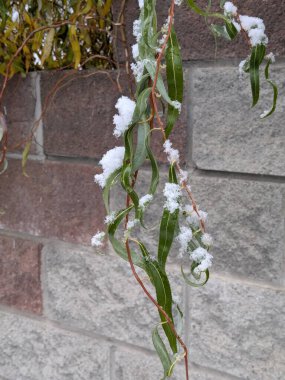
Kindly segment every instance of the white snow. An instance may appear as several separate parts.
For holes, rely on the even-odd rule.
[[[163,143],[164,151],[167,155],[167,158],[170,163],[176,162],[179,163],[179,151],[175,149],[172,148],[172,144],[170,140],[168,139],[164,141],[164,145]]]
[[[213,239],[211,235],[207,233],[204,233],[202,236],[201,240],[203,244],[205,244],[207,246],[211,246],[213,243]]]
[[[237,14],[237,7],[231,2],[227,1],[226,3],[225,1],[224,7],[224,11],[225,15],[234,16],[238,15]]]
[[[119,113],[114,116],[113,121],[115,128],[113,133],[117,138],[123,135],[123,133],[127,130],[129,125],[131,122],[136,105],[136,103],[132,100],[125,96],[121,96],[118,100],[115,106]]]
[[[103,242],[102,242],[105,236],[105,233],[103,232],[99,232],[99,231],[92,237],[91,241],[91,245],[94,247],[98,247],[103,245]]]
[[[166,201],[164,205],[164,209],[165,207],[170,213],[174,213],[178,208],[179,210],[179,199],[181,196],[181,190],[180,186],[174,183],[166,183],[163,191],[165,198],[166,196]]]
[[[240,18],[241,25],[243,29],[247,32],[251,42],[251,45],[254,46],[261,44],[266,45],[268,42],[268,38],[265,33],[265,26],[263,20],[257,17],[252,17],[245,15],[241,15]]]
[[[102,158],[99,163],[102,167],[103,171],[103,173],[95,175],[94,177],[94,181],[99,184],[103,189],[106,184],[106,182],[109,176],[123,165],[123,160],[125,152],[125,148],[123,147],[116,147],[106,152]]]
[[[116,213],[114,212],[110,213],[112,214],[106,215],[104,222],[105,224],[109,224],[108,225],[113,223],[115,219],[116,215]]]
[[[192,239],[192,232],[191,228],[184,226],[183,225],[180,229],[180,232],[176,239],[177,239],[180,245],[180,251],[179,249],[180,255],[183,255],[183,253],[186,253],[188,248],[188,245]]]
[[[139,208],[140,206],[143,211],[144,211],[147,205],[152,201],[153,197],[153,195],[149,194],[147,194],[145,195],[139,199]]]
[[[132,53],[134,60],[138,60],[137,59],[139,56],[139,47],[137,42],[136,44],[132,45]]]

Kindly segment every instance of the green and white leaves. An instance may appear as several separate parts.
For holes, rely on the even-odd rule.
[[[158,250],[158,259],[159,263],[164,270],[165,268],[167,258],[171,248],[176,231],[177,224],[178,222],[179,210],[176,210],[172,213],[167,209],[165,207],[162,217],[160,225],[159,241]],[[169,182],[177,184],[177,180],[175,170],[172,164],[169,170]]]

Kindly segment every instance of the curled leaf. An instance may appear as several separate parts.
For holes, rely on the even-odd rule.
[[[266,112],[266,110],[260,117],[263,119],[269,116],[275,111],[277,103],[278,95],[278,90],[277,86],[270,78],[269,73],[269,69],[271,62],[269,59],[268,61],[265,68],[265,77],[267,81],[271,86],[273,90],[273,101],[271,109]]]

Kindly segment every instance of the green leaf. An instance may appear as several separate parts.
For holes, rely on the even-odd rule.
[[[183,71],[182,60],[181,56],[180,49],[174,28],[172,27],[170,36],[168,41],[165,58],[166,60],[166,72],[167,76],[168,92],[171,99],[178,101],[182,104],[183,96]],[[171,132],[175,122],[179,115],[179,111],[174,107],[170,104],[168,104],[167,123],[165,131],[167,138]]]
[[[168,209],[164,209],[160,225],[159,241],[158,250],[158,259],[159,263],[164,270],[165,268],[167,258],[171,248],[176,231],[178,221],[179,213],[179,209],[172,213]],[[169,183],[177,183],[177,180],[174,168],[172,164],[169,170]]]
[[[132,120],[132,124],[135,124],[142,121],[146,119],[146,113],[148,106],[149,98],[151,93],[151,89],[152,88],[148,87],[141,92],[138,97]]]
[[[228,21],[227,21],[225,25],[225,27],[230,39],[232,40],[237,36],[238,32],[235,26],[232,22]]]
[[[172,308],[172,297],[171,290],[168,278],[165,272],[161,267],[157,261],[152,259],[151,258],[145,246],[139,241],[139,246],[143,255],[145,259],[145,270],[149,277],[156,290],[157,302],[164,310],[169,317],[173,323]],[[160,312],[159,312],[161,320],[164,324],[162,326],[168,340],[173,353],[177,353],[177,340],[168,323],[165,323],[166,319],[164,315]]]
[[[252,107],[253,107],[258,103],[260,90],[259,72],[259,68],[263,60],[265,54],[265,50],[266,50],[265,46],[261,44],[257,45],[252,48],[251,56],[249,62],[250,67],[249,72],[250,70],[250,76],[252,95]]]
[[[133,209],[133,205],[131,205],[131,206],[118,212],[115,219],[113,223],[109,225],[108,230],[108,234],[110,242],[116,253],[122,258],[127,261],[128,261],[128,256],[126,250],[125,244],[124,244],[115,237],[116,232],[120,224],[124,219],[129,212]],[[143,269],[145,268],[145,264],[143,258],[137,253],[133,251],[131,251],[132,260],[134,264],[135,265],[140,267]]]
[[[222,37],[226,39],[227,40],[231,40],[231,39],[227,31],[227,30],[224,25],[219,25],[211,24],[210,29],[214,35],[215,36],[219,38]]]
[[[136,210],[137,211],[139,204],[139,198],[137,194],[133,188],[131,182],[131,172],[132,174],[131,166],[129,165],[127,165],[123,167],[121,175],[121,183],[123,187],[127,192],[133,202],[134,205]]]
[[[169,372],[172,366],[172,363],[169,355],[165,345],[159,334],[158,330],[158,326],[153,330],[152,334],[152,338],[153,344],[158,355],[161,361],[164,371],[164,377],[162,380],[166,379],[170,374]]]
[[[6,1],[2,0],[0,0],[0,8],[1,22],[0,30],[3,31],[5,27],[7,19],[8,19],[8,14],[7,16],[8,9],[6,5]]]
[[[150,127],[148,123],[141,123],[143,124],[139,124],[137,134],[137,142],[136,149],[133,160],[133,172],[134,172],[139,169],[141,165],[145,162],[147,154],[147,150],[145,140],[148,138],[149,134]],[[145,113],[145,118],[147,118],[146,114]]]
[[[158,91],[165,101],[171,105],[173,105],[173,103],[169,96],[164,84],[161,74],[159,73],[157,78],[157,82],[156,87],[157,91]],[[145,68],[146,68],[153,82],[156,74],[156,62],[153,60],[149,60],[151,59],[145,61]]]
[[[278,90],[277,86],[270,78],[269,73],[269,69],[271,62],[270,60],[269,60],[266,65],[265,70],[265,77],[267,81],[271,86],[273,89],[273,101],[271,109],[260,117],[263,119],[269,116],[275,111],[277,103],[278,95]]]
[[[148,158],[150,159],[152,171],[152,175],[150,187],[149,192],[149,194],[154,194],[156,191],[159,181],[159,174],[158,165],[154,155],[150,147],[149,142],[149,136],[147,136],[145,141],[145,145],[147,150]]]
[[[103,199],[106,211],[107,211],[108,214],[110,212],[109,207],[109,199],[110,191],[111,187],[115,184],[116,180],[120,174],[122,169],[123,168],[119,168],[113,173],[109,176],[104,187],[103,192]]]
[[[222,19],[225,21],[228,21],[228,18],[222,14],[218,13],[213,13],[206,11],[205,11],[198,7],[195,0],[187,0],[189,7],[196,13],[202,16],[207,17],[213,17],[217,18]]]

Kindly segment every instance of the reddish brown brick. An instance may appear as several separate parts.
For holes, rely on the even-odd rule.
[[[113,137],[113,116],[115,112],[114,106],[120,94],[116,85],[116,75],[110,71],[107,75],[99,71],[75,73],[70,79],[67,77],[67,85],[59,89],[51,101],[48,100],[48,95],[57,85],[61,86],[63,76],[69,76],[70,72],[67,71],[63,73],[43,73],[41,79],[42,103],[48,102],[49,106],[44,117],[44,149],[46,154],[58,156],[101,158],[104,152],[117,144],[121,144]],[[125,94],[128,95],[126,81],[123,77],[121,83]]]
[[[20,160],[10,160],[8,170],[1,177],[0,203],[1,207],[0,224],[1,228],[28,233],[39,236],[54,237],[67,241],[78,242],[89,245],[91,236],[99,229],[103,228],[104,207],[103,206],[101,192],[98,187],[93,181],[93,176],[99,171],[94,166],[83,164],[56,162],[29,162],[27,168],[28,178],[22,175]]]
[[[115,83],[117,73],[109,71],[108,74],[95,72],[86,72],[74,73],[68,71],[52,73],[48,72],[42,74],[42,102],[50,105],[44,117],[44,148],[47,155],[56,156],[101,158],[106,151],[122,143],[121,139],[117,140],[113,135],[113,116],[116,112],[115,104],[120,94]],[[185,104],[182,113],[173,135],[173,141],[175,146],[180,149],[182,161],[185,162],[187,145],[186,108]],[[153,135],[155,141],[153,145],[160,162],[166,162],[166,158],[162,151],[160,134]],[[57,85],[62,85],[61,79],[65,76],[69,81],[69,75],[72,80],[65,86],[59,89],[51,101],[49,95]],[[120,83],[124,94],[128,95],[128,84],[126,75],[122,74]]]
[[[0,303],[26,311],[41,314],[42,310],[42,299],[40,273],[41,245],[37,243],[21,239],[8,237],[0,236]]]
[[[204,18],[194,13],[187,5],[186,0],[181,7],[176,7],[175,14],[175,27],[178,35],[182,50],[183,60],[189,60],[194,59],[205,60],[240,57],[239,58],[247,56],[248,52],[248,47],[242,38],[238,38],[235,42],[230,42],[220,39],[217,46],[217,53],[215,56],[215,41],[205,22]],[[278,0],[245,0],[237,2],[240,13],[260,17],[264,19],[268,35],[270,40],[269,49],[273,51],[278,55],[285,55],[285,25],[284,21],[285,11],[285,2]],[[127,4],[125,15],[126,20],[127,38],[130,45],[134,42],[132,35],[132,24],[134,19],[138,18],[138,4],[137,0],[129,0]],[[167,16],[169,1],[161,1],[158,7],[158,17],[160,21],[165,20]],[[113,11],[116,19],[119,10],[120,2],[114,2]],[[220,0],[213,0],[213,10],[222,11],[219,7]],[[124,54],[121,44],[119,44],[119,56],[120,60],[124,60]],[[205,9],[208,3],[206,0],[201,0],[196,3]],[[218,22],[215,20],[209,19],[209,24]]]
[[[6,117],[8,130],[8,148],[10,152],[21,152],[33,126],[35,112],[36,100],[35,88],[36,74],[32,73],[33,74],[28,74],[26,78],[22,78],[20,75],[16,75],[9,81],[6,89],[4,95],[1,110],[3,113],[7,113]],[[35,153],[35,145],[33,145],[31,151],[31,152]],[[3,82],[1,81],[1,87]]]

